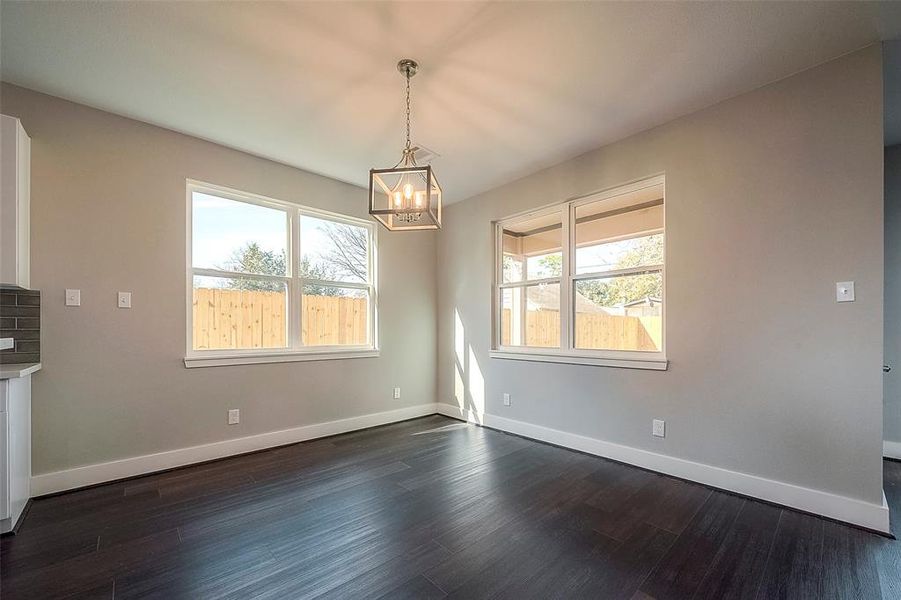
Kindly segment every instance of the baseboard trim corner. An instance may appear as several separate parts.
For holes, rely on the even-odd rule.
[[[901,460],[901,442],[888,441],[884,441],[883,446],[883,457],[897,460]]]
[[[438,412],[444,415],[529,438],[576,450],[754,498],[851,524],[890,536],[888,504],[883,493],[882,504],[877,504],[709,465],[528,423],[486,413],[481,414],[446,403],[438,403]]]
[[[256,451],[392,423],[437,413],[435,403],[428,403],[414,406],[281,430],[211,443],[73,468],[65,470],[35,475],[30,480],[32,498],[109,482]]]

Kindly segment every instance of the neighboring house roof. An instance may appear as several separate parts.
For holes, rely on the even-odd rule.
[[[651,306],[662,303],[662,299],[655,297],[647,297],[627,303],[613,307],[600,306],[579,292],[576,292],[575,301],[577,313],[583,314],[588,313],[598,314],[602,313],[611,314],[620,314],[621,309],[643,305]],[[528,310],[549,310],[558,311],[560,307],[559,285],[543,285],[534,287],[529,290],[528,303]],[[509,302],[505,302],[504,308],[511,308]]]
[[[660,298],[652,297],[647,297],[627,303],[623,304],[624,307],[628,307],[641,305],[645,304],[650,305],[662,303],[662,301]]]
[[[529,290],[528,301],[528,310],[547,310],[560,311],[560,300],[559,285],[544,285],[542,286],[537,286]],[[596,304],[580,293],[576,292],[575,301],[577,312],[582,313],[606,313],[609,311]],[[504,308],[511,308],[506,302]]]

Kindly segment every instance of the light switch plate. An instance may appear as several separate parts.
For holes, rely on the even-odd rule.
[[[80,289],[65,289],[65,306],[80,306],[81,301],[80,298]]]
[[[118,292],[118,308],[131,308],[131,292]]]
[[[656,419],[654,419],[652,423],[652,435],[658,437],[665,437],[665,421]]]
[[[854,281],[848,281],[844,282],[836,282],[836,302],[851,302],[855,301],[855,292]]]

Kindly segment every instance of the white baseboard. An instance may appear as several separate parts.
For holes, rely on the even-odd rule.
[[[278,446],[299,442],[438,413],[519,435],[596,455],[824,516],[881,532],[889,532],[889,510],[884,496],[880,505],[690,461],[489,414],[478,415],[454,405],[441,403],[421,405],[239,438],[31,476],[31,496],[39,496]],[[885,442],[885,456],[901,458],[901,442]]]
[[[66,470],[31,476],[31,493],[32,497],[78,488],[225,457],[362,429],[432,414],[436,413],[436,404],[430,403],[415,406],[282,430],[212,443],[74,468]]]
[[[883,454],[884,457],[889,458],[901,460],[901,442],[884,441]]]
[[[454,405],[438,403],[438,413],[515,434],[592,454],[729,491],[882,532],[889,533],[889,510],[884,494],[881,505],[721,468],[583,436],[485,413],[479,415]]]

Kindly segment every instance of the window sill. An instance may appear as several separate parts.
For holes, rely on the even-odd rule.
[[[210,356],[192,356],[184,358],[185,368],[213,367],[239,365],[315,361],[328,360],[341,360],[359,358],[368,358],[379,357],[379,349],[350,349],[346,350],[292,352],[257,353],[220,355]]]
[[[668,367],[668,360],[652,358],[631,359],[569,354],[554,354],[527,352],[521,352],[505,350],[492,350],[489,354],[491,358],[513,360],[595,366],[665,371]]]

